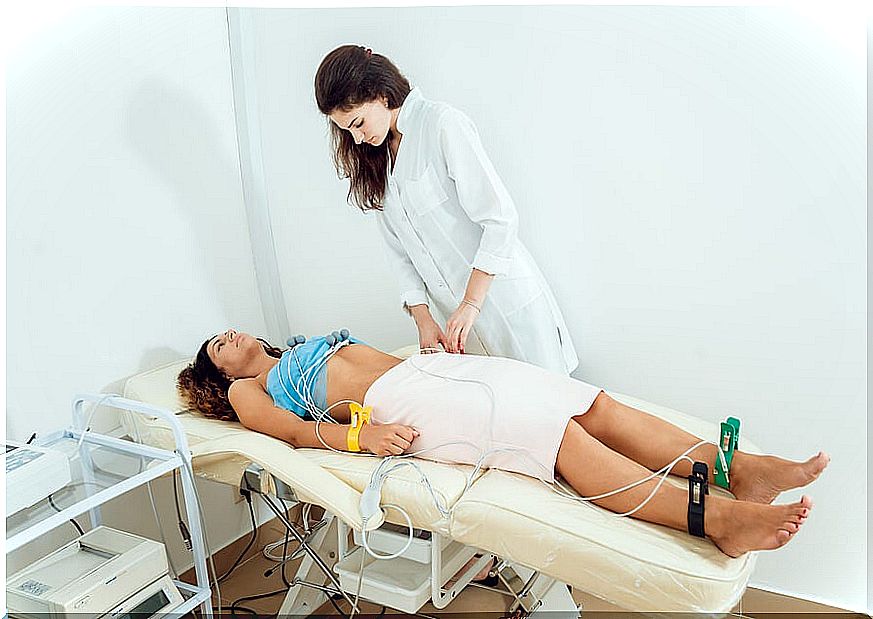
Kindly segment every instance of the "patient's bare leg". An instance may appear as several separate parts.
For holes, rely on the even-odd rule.
[[[659,469],[698,442],[699,438],[662,419],[620,403],[601,391],[588,413],[573,418],[591,435],[616,451],[653,470]],[[783,491],[804,486],[815,480],[828,464],[830,458],[822,452],[804,462],[795,462],[771,456],[760,456],[736,451],[730,469],[730,490],[739,499],[762,503],[770,503]],[[708,463],[712,482],[717,451],[715,445],[707,444],[696,449],[689,454],[691,459]],[[690,475],[691,464],[684,461],[673,469],[673,474],[685,476]],[[706,438],[717,441],[715,436]]]
[[[731,556],[737,556],[751,550],[775,549],[787,543],[808,516],[812,503],[806,496],[799,502],[786,505],[767,505],[710,495],[706,500],[705,515],[705,529],[708,536],[722,551]],[[557,457],[556,470],[581,496],[592,496],[622,487],[649,474],[649,470],[608,447],[590,435],[580,424],[568,423]],[[635,513],[632,517],[687,531],[687,490],[665,483],[645,506]],[[659,480],[653,479],[637,487],[593,502],[618,514],[630,511],[647,498]]]

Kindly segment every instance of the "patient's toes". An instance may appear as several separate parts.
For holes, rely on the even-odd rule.
[[[776,533],[775,539],[777,547],[780,547],[786,544],[793,536],[793,534],[788,532],[789,531],[781,530]]]
[[[809,515],[812,503],[810,498],[804,494],[800,501],[786,506],[789,511],[787,519],[790,523],[793,523],[798,526],[803,524]]]
[[[722,551],[731,556],[735,557],[749,551],[775,549],[784,545],[799,531],[805,519],[804,513],[808,513],[812,504],[810,498],[805,496],[796,503],[781,505],[766,505],[745,501],[731,501],[727,506],[729,510],[726,520],[722,521],[717,534],[714,528],[711,538]]]

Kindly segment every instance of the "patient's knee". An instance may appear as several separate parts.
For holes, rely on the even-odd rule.
[[[598,395],[589,409],[585,414],[575,417],[579,424],[589,433],[596,436],[608,430],[612,425],[617,404],[617,402],[609,396],[602,390]]]

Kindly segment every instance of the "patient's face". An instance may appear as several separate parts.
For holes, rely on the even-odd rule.
[[[366,143],[375,146],[381,145],[386,138],[391,127],[394,114],[387,106],[387,99],[381,98],[355,106],[347,111],[336,109],[330,115],[331,120],[339,127],[350,132],[356,144]]]
[[[252,361],[259,353],[263,352],[263,348],[256,338],[246,333],[240,333],[232,329],[227,330],[211,339],[207,347],[207,352],[210,358],[216,366],[231,378],[248,378],[248,370]]]

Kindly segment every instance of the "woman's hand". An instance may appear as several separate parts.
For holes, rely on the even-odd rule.
[[[451,353],[464,353],[465,345],[468,336],[473,325],[479,314],[479,309],[471,303],[463,301],[448,320],[446,324],[446,339],[447,345],[446,350]]]
[[[412,427],[400,424],[371,424],[367,423],[361,428],[359,436],[359,446],[363,449],[380,456],[399,455],[409,448],[412,441],[419,436],[419,432]]]
[[[434,349],[439,350],[440,345],[445,351],[446,347],[446,335],[430,313],[427,305],[422,304],[410,307],[410,311],[416,323],[418,331],[420,349],[424,350],[429,349]]]

